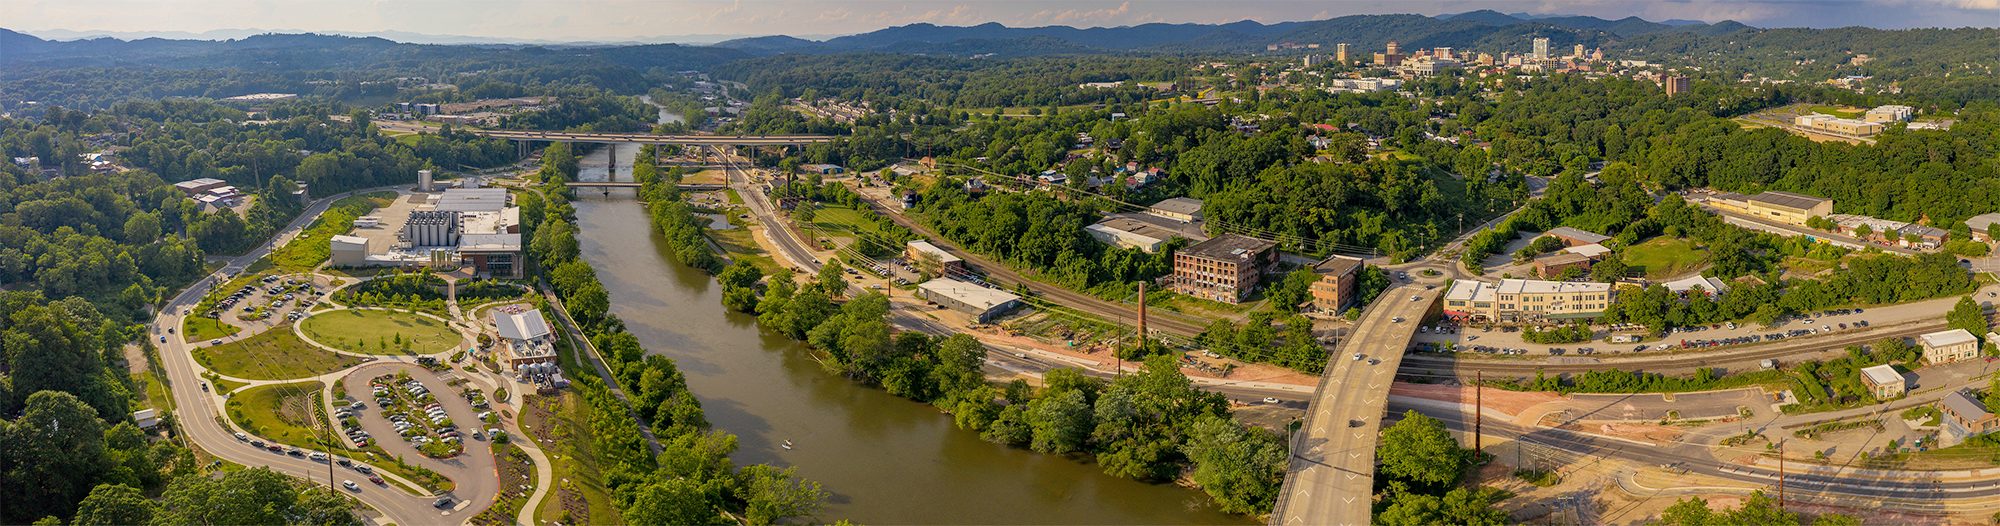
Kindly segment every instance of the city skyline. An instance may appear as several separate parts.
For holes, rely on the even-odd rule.
[[[1346,15],[1410,13],[1432,16],[1485,9],[1536,16],[1581,15],[1612,19],[1636,16],[1650,20],[1735,21],[1759,27],[1833,27],[1854,25],[1890,29],[1921,27],[1990,27],[2000,23],[2000,0],[1789,0],[1636,2],[1612,0],[1497,0],[1477,2],[1422,1],[1395,3],[1261,1],[1223,5],[1202,2],[1125,0],[1037,1],[997,3],[884,0],[803,1],[617,0],[551,2],[438,0],[417,2],[370,2],[246,0],[143,2],[127,0],[86,0],[74,2],[10,2],[9,11],[17,14],[11,28],[60,40],[94,36],[226,39],[264,32],[313,32],[378,35],[417,41],[619,42],[624,41],[705,43],[740,37],[774,35],[825,38],[918,23],[963,26],[994,22],[1013,27],[1051,26],[1110,27],[1157,23],[1223,23],[1250,20],[1266,23],[1327,19]],[[585,11],[626,13],[615,17],[576,16]]]

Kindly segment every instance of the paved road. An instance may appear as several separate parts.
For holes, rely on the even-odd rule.
[[[495,502],[498,489],[498,471],[487,442],[471,439],[471,433],[488,427],[476,418],[478,412],[461,396],[436,375],[417,365],[398,362],[379,362],[355,368],[342,381],[349,396],[364,401],[366,408],[356,415],[362,426],[386,452],[414,463],[423,463],[456,482],[452,496],[464,495],[461,507],[467,518]],[[398,434],[382,409],[372,399],[369,380],[377,376],[394,374],[403,370],[427,388],[459,428],[464,440],[464,453],[450,459],[429,460],[408,441]],[[411,411],[411,418],[424,418],[424,411],[419,406]],[[380,491],[371,486],[363,491]],[[401,391],[401,385],[391,387]]]
[[[748,172],[741,167],[735,157],[711,147],[714,155],[726,164],[725,179],[731,187],[736,188],[755,217],[765,228],[767,237],[777,244],[781,252],[779,256],[810,272],[817,272],[822,263],[808,250],[798,242],[777,216],[771,204],[766,201],[764,193],[756,188]]]
[[[1778,475],[1775,469],[1723,463],[1706,455],[1686,453],[1687,448],[1666,448],[1647,443],[1606,438],[1561,429],[1520,427],[1489,414],[1482,426],[1485,435],[1515,439],[1569,453],[1581,458],[1596,457],[1613,457],[1646,465],[1675,465],[1695,473],[1755,484],[1775,484]],[[1884,498],[1932,501],[1947,499],[1981,502],[2000,497],[2000,481],[1964,481],[1940,482],[1933,476],[1890,478],[1867,478],[1808,473],[1801,469],[1790,473],[1786,479],[1787,493],[1794,496]],[[1469,417],[1458,404],[1397,397],[1388,404],[1395,414],[1412,409],[1442,420],[1447,428],[1463,433],[1471,429]]]
[[[232,429],[220,422],[222,398],[200,388],[204,383],[190,354],[191,347],[183,338],[184,331],[175,330],[160,347],[160,355],[176,405],[176,419],[185,437],[203,450],[217,457],[246,466],[263,467],[330,487],[343,479],[355,479],[357,475],[336,467],[329,479],[327,465],[306,459],[274,454],[237,440]],[[270,247],[288,242],[339,198],[359,192],[387,190],[391,188],[378,188],[334,195],[318,200],[276,235],[272,241],[230,261],[222,270],[190,285],[167,303],[156,320],[155,327],[178,328],[183,324],[182,311],[192,309],[219,276],[236,274],[269,252]],[[400,524],[439,524],[438,510],[431,508],[431,498],[371,488],[351,495],[385,515],[387,520]]]
[[[1354,525],[1369,523],[1377,438],[1387,403],[1387,391],[1418,324],[1440,297],[1443,289],[1424,290],[1414,282],[1388,289],[1364,313],[1355,331],[1330,357],[1301,430],[1294,435],[1285,482],[1271,521],[1279,526],[1333,524]]]

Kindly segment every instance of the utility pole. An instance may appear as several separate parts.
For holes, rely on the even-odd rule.
[[[1780,440],[1778,444],[1779,464],[1778,495],[1777,503],[1782,513],[1785,509],[1785,481],[1786,477],[1785,460],[1784,441]]]
[[[1475,445],[1474,450],[1476,455],[1482,450],[1483,426],[1483,371],[1475,371]]]

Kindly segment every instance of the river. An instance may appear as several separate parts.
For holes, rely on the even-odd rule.
[[[759,329],[753,316],[727,312],[720,304],[721,289],[705,273],[674,262],[629,188],[610,191],[580,190],[576,203],[583,257],[595,267],[611,295],[612,309],[649,351],[676,359],[713,426],[739,436],[736,462],[795,466],[802,477],[821,483],[833,496],[819,517],[827,521],[844,518],[870,524],[1247,524],[1249,519],[1215,511],[1204,494],[1169,484],[1146,484],[1103,474],[1097,466],[1061,456],[1040,454],[984,442],[974,433],[957,429],[951,417],[930,406],[902,399],[824,371],[800,343]],[[585,155],[579,180],[602,180],[606,172],[604,148]],[[634,145],[619,146],[618,180],[628,180]],[[779,447],[789,439],[795,449]]]

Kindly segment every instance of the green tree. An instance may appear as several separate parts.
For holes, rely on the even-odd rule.
[[[1032,431],[1030,445],[1037,452],[1063,454],[1084,451],[1088,446],[1088,440],[1093,429],[1092,408],[1083,391],[1074,389],[1049,392],[1028,404],[1026,417]]]
[[[1985,315],[1979,304],[1969,295],[1961,298],[1947,315],[1948,327],[1954,329],[1964,329],[1976,337],[1983,339],[1989,328]]]
[[[1191,477],[1226,513],[1254,514],[1268,510],[1273,506],[1282,482],[1287,458],[1285,445],[1277,435],[1260,428],[1246,428],[1227,418],[1214,415],[1203,415],[1195,421],[1183,450],[1193,465]]]
[[[291,479],[265,468],[253,468],[229,473],[218,479],[187,475],[173,482],[162,496],[160,512],[155,516],[154,524],[290,524],[359,525],[360,521],[344,498],[317,491],[302,491]]]
[[[72,523],[77,526],[113,526],[149,524],[159,508],[158,504],[148,498],[138,489],[122,484],[102,484],[92,489],[79,505]]]
[[[631,504],[621,510],[625,521],[632,524],[712,525],[725,523],[720,513],[710,501],[696,481],[686,478],[670,478],[648,484],[638,490]]]
[[[746,505],[745,514],[747,521],[753,525],[767,525],[795,517],[809,517],[818,511],[830,494],[823,490],[818,483],[797,478],[795,468],[778,468],[762,464],[745,467],[740,474],[741,484],[744,489]]]
[[[6,522],[20,523],[51,515],[69,516],[78,501],[87,495],[112,466],[104,444],[104,426],[93,409],[69,393],[56,391],[39,391],[30,396],[20,417],[0,427],[0,455],[8,459],[4,473],[0,473],[0,501],[9,503],[4,508]]]
[[[1441,486],[1457,480],[1468,460],[1466,453],[1445,428],[1441,421],[1411,410],[1405,413],[1404,418],[1382,431],[1377,453],[1383,473],[1429,486]]]
[[[847,287],[847,283],[844,278],[844,268],[838,258],[830,258],[817,274],[817,282],[819,287],[828,297],[837,298],[845,294]]]

